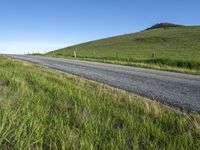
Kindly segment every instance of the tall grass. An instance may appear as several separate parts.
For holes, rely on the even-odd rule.
[[[173,109],[156,102],[119,90],[103,85],[49,69],[42,68],[37,66],[10,58],[0,57],[0,79],[3,88],[0,92],[0,149],[115,149],[200,149],[200,118],[198,114],[192,113],[181,113]]]

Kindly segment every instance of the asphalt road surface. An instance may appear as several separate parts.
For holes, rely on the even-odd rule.
[[[35,63],[52,68],[66,72],[103,83],[138,94],[139,95],[147,97],[154,100],[158,100],[166,104],[177,107],[184,110],[195,111],[200,112],[200,76],[177,73],[147,69],[117,65],[101,63],[84,61],[76,60],[65,59],[46,57],[36,56],[14,55],[10,55],[10,56],[27,61]]]

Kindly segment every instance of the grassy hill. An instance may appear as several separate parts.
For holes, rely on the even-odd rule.
[[[0,57],[0,149],[6,150],[21,149],[110,149],[108,150],[124,149],[185,149],[189,150],[200,149],[200,115],[193,113],[181,113],[176,110],[163,105],[158,102],[149,100],[145,98],[135,95],[100,84],[67,74],[50,69],[45,68],[29,63],[14,59],[4,57]]]
[[[68,47],[51,52],[46,55],[50,56],[61,57],[65,57],[65,58],[74,56],[74,52],[75,50],[78,58],[91,59],[99,61],[104,61],[117,63],[121,63],[129,65],[133,65],[161,69],[174,70],[181,71],[180,67],[181,68],[186,69],[182,72],[193,72],[199,73],[200,67],[200,26],[177,26],[173,27],[166,25],[161,24],[164,26],[154,26],[154,28],[139,32],[131,34],[127,34],[119,36],[98,40],[85,43]]]

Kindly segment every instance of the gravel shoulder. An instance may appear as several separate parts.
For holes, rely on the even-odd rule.
[[[9,55],[9,56],[34,63],[35,63],[52,68],[66,72],[103,83],[122,89],[153,99],[172,106],[179,107],[180,109],[200,112],[200,75],[193,75],[178,73],[148,69],[132,67],[124,66],[120,65],[108,64],[96,62],[90,62],[86,61],[65,59],[57,58],[46,57],[36,56],[14,55]]]

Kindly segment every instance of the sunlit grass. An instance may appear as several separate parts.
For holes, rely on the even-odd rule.
[[[173,71],[190,73],[195,74],[200,74],[200,26],[195,26],[193,27],[180,27],[162,28],[144,31],[131,34],[127,34],[120,36],[108,38],[81,44],[65,48],[55,51],[47,53],[46,56],[61,57],[66,58],[73,57],[75,50],[77,58],[82,59],[92,59],[98,61],[103,60],[109,62],[113,62],[115,61],[119,63],[122,62],[125,64],[131,65],[132,64],[144,67],[165,70],[169,70]]]
[[[74,76],[49,69],[42,68],[38,66],[27,63],[10,58],[0,57],[0,84],[3,88],[0,91],[0,148],[3,149],[115,149],[200,149],[200,118],[198,114],[192,113],[181,113],[176,110],[163,105],[155,101],[152,101],[145,98],[90,81],[85,80]]]

